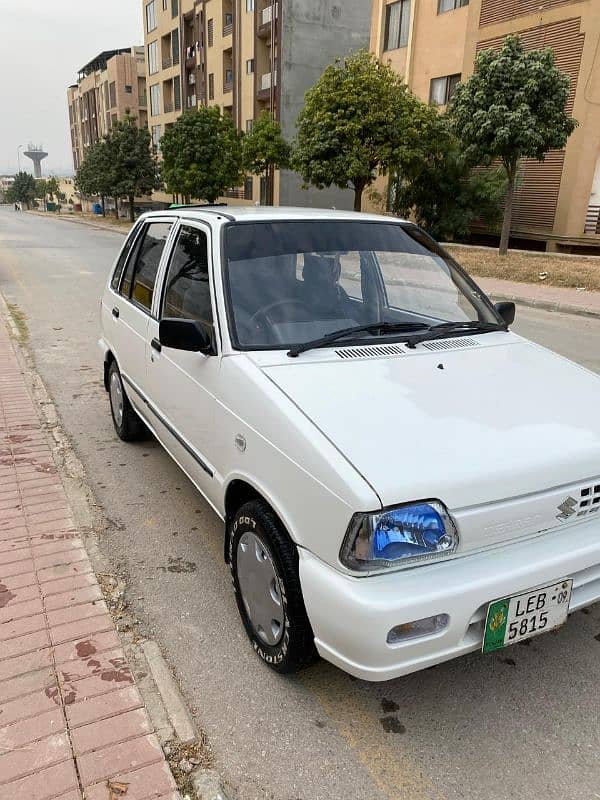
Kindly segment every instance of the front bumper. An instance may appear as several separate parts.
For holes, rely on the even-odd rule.
[[[487,607],[490,602],[565,578],[574,578],[570,613],[600,599],[600,519],[564,526],[538,537],[449,561],[371,577],[354,578],[337,571],[305,550],[300,550],[300,575],[306,608],[315,636],[315,644],[321,656],[354,676],[371,681],[384,681],[417,671],[481,648]],[[439,614],[449,614],[449,624],[442,632],[393,645],[387,645],[387,636],[392,627]]]

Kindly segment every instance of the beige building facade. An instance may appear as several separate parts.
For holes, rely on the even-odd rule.
[[[534,242],[550,251],[600,247],[600,0],[444,0],[372,0],[371,49],[403,76],[411,90],[422,100],[444,107],[458,82],[472,73],[477,50],[500,47],[507,34],[518,33],[527,48],[553,47],[558,68],[570,76],[571,85],[568,107],[580,124],[564,150],[550,152],[543,163],[526,159],[521,166],[521,178],[516,199],[512,230],[513,240]]]
[[[263,110],[270,111],[280,122],[287,138],[293,138],[297,116],[303,104],[304,93],[316,81],[327,64],[351,50],[369,46],[370,6],[365,0],[345,0],[344,4],[327,0],[160,0],[142,0],[145,39],[148,97],[148,123],[155,147],[159,150],[162,135],[184,110],[217,104],[224,113],[230,114],[239,130],[250,131],[254,121]],[[304,191],[297,175],[286,172],[276,176],[273,201],[282,204],[352,207],[352,192]],[[249,175],[243,186],[230,188],[226,199],[242,204],[268,201],[266,181]],[[156,199],[166,203],[174,198],[157,192]]]
[[[119,50],[104,51],[79,70],[77,82],[68,88],[67,95],[74,170],[77,170],[83,159],[87,148],[109,133],[115,122],[130,114],[136,117],[140,127],[147,127],[146,77],[144,47],[138,46]]]

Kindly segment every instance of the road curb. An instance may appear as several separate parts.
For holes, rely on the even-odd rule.
[[[525,298],[519,295],[490,292],[490,296],[497,301],[511,301],[523,306],[543,310],[594,318],[600,318],[600,310],[576,306],[569,304],[558,302]]]
[[[194,724],[191,716],[187,709],[180,691],[165,660],[156,642],[152,640],[147,640],[140,644],[144,654],[149,668],[165,707],[170,721],[179,741],[184,744],[188,744],[196,740],[197,736]]]

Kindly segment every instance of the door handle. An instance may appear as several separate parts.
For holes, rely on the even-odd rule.
[[[151,341],[151,347],[157,351],[157,352],[161,352],[162,348],[162,346],[160,342],[157,338],[153,338]]]
[[[120,312],[118,307],[114,307],[112,310],[112,314],[114,316],[112,317],[119,318]]]

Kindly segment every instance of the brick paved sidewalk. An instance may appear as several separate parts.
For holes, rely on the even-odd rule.
[[[0,799],[5,800],[144,800],[151,798],[175,800],[179,795],[135,683],[85,549],[78,534],[44,429],[28,391],[9,337],[0,318]]]

